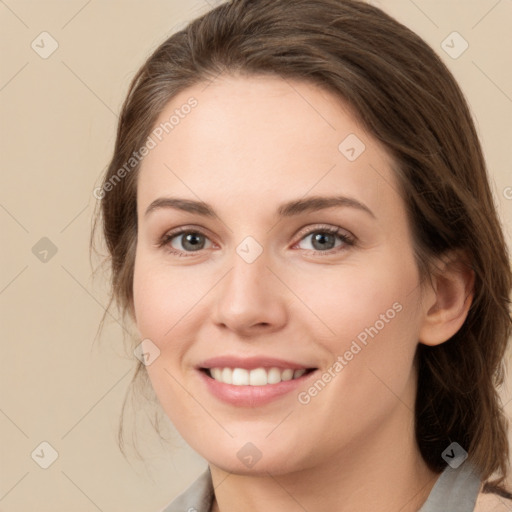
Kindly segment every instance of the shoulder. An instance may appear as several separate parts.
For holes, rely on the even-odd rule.
[[[484,493],[480,491],[477,497],[477,500],[475,505],[474,512],[512,512],[512,500],[501,497],[499,495],[492,493]]]

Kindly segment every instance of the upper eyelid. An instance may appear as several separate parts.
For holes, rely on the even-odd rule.
[[[346,229],[339,226],[332,225],[326,224],[319,224],[302,228],[293,236],[307,235],[313,232],[317,231],[321,231],[323,229],[327,231],[333,231],[338,230],[346,233],[353,238],[353,235]],[[177,236],[181,234],[191,232],[203,234],[207,234],[209,231],[208,229],[203,227],[191,225],[186,225],[178,228],[165,231],[162,237],[171,236]]]
[[[189,226],[184,226],[177,228],[165,231],[161,238],[162,239],[169,238],[173,238],[186,233],[198,233],[205,236],[212,238],[208,235],[209,231],[205,228],[191,225]]]
[[[304,228],[297,232],[296,236],[308,236],[315,232],[322,232],[322,230],[329,232],[333,232],[331,233],[337,232],[338,235],[342,235],[346,233],[347,237],[355,238],[350,232],[341,226],[337,226],[325,224],[320,224],[315,226],[315,225]]]

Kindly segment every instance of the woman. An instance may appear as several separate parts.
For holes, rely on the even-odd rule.
[[[102,226],[111,258],[113,297],[139,331],[133,346],[140,359],[134,381],[148,377],[162,408],[187,442],[210,463],[207,472],[165,510],[223,511],[461,511],[484,510],[486,500],[499,510],[512,509],[511,494],[503,487],[508,468],[507,424],[495,387],[502,382],[504,355],[510,330],[509,297],[512,279],[506,246],[490,192],[482,152],[464,96],[446,67],[418,36],[375,7],[353,0],[235,0],[214,9],[165,41],[149,58],[134,79],[120,117],[115,152],[100,189]]]

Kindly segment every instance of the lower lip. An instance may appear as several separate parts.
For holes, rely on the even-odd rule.
[[[243,385],[239,386],[220,382],[210,377],[203,371],[198,370],[209,391],[215,396],[224,402],[240,407],[256,407],[264,405],[273,401],[295,390],[303,384],[305,380],[315,373],[315,371],[310,372],[298,378],[274,384],[270,384],[262,386],[257,386]]]

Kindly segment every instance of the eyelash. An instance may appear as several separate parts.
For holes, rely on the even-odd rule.
[[[355,239],[344,232],[341,228],[325,225],[320,225],[301,234],[301,238],[293,245],[295,246],[308,236],[317,233],[326,233],[337,236],[343,242],[343,246],[324,251],[317,250],[313,249],[304,251],[317,253],[323,256],[338,253],[348,249],[347,248],[355,245]],[[170,253],[179,257],[191,257],[202,252],[205,248],[197,251],[178,251],[171,247],[170,242],[175,238],[183,234],[196,234],[208,238],[206,234],[199,229],[187,227],[182,227],[163,235],[157,245],[158,248],[164,248]]]

